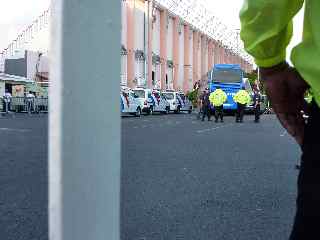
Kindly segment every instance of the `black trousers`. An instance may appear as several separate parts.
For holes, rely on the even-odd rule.
[[[310,117],[305,130],[304,142],[302,148],[302,154],[300,171],[298,179],[298,194],[296,204],[296,214],[292,232],[289,240],[299,240],[320,239],[320,108],[314,103],[312,103],[312,108]]]
[[[223,113],[223,105],[219,106],[215,106],[215,119],[217,122],[220,116],[221,121],[223,121],[224,114]]]
[[[257,123],[260,119],[260,104],[259,104],[254,108],[255,120]]]
[[[241,122],[243,121],[244,111],[246,105],[244,104],[237,103],[237,108],[236,117],[236,121],[241,121]]]
[[[211,110],[209,106],[203,106],[202,111],[202,120],[206,119],[205,118],[206,115],[209,121],[211,117]]]

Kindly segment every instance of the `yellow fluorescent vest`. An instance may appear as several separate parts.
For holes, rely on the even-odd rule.
[[[240,13],[241,27],[241,37],[244,43],[245,48],[255,59],[257,65],[263,67],[271,67],[285,61],[286,57],[286,48],[290,41],[292,36],[293,28],[292,20],[295,15],[302,7],[305,1],[305,8],[304,25],[302,42],[293,49],[291,56],[291,60],[298,71],[311,87],[314,99],[320,107],[320,31],[319,27],[320,19],[320,0],[245,0]]]
[[[227,100],[227,96],[225,92],[224,91],[220,89],[216,89],[215,91],[210,94],[209,99],[213,106],[222,106],[226,101]]]
[[[249,94],[248,95],[247,91],[243,90],[239,90],[234,96],[233,98],[235,102],[242,104],[247,104],[251,102],[251,98]]]

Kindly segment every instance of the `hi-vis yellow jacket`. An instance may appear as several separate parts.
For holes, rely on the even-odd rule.
[[[320,0],[245,0],[240,13],[241,27],[241,37],[244,43],[246,49],[255,59],[256,64],[261,67],[271,67],[285,61],[286,57],[286,48],[291,39],[293,30],[293,24],[292,19],[305,3],[304,25],[302,42],[293,49],[291,56],[291,60],[298,71],[311,87],[313,96],[318,105],[320,106],[320,33],[319,29],[320,17]]]
[[[247,91],[242,89],[240,90],[234,95],[233,100],[237,103],[243,104],[247,104],[251,102],[251,98]]]
[[[221,106],[225,103],[227,99],[227,95],[226,94],[223,90],[219,89],[216,89],[215,91],[210,94],[209,99],[213,106],[217,106],[217,107]]]

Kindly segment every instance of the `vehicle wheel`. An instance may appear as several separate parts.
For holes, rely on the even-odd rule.
[[[141,115],[141,111],[140,107],[138,107],[135,114],[136,117],[140,117]]]
[[[177,113],[180,113],[181,111],[180,105],[177,109]]]
[[[190,107],[190,109],[188,111],[189,114],[193,113],[192,112],[192,107]]]
[[[169,106],[168,108],[167,106],[165,114],[169,114],[170,110]]]

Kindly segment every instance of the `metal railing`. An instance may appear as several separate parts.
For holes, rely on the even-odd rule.
[[[3,112],[7,112],[7,107],[10,112],[16,112],[43,113],[47,113],[48,111],[48,98],[40,97],[35,98],[19,97],[12,97],[10,100],[9,104],[2,98],[0,98],[0,100],[2,104],[0,104],[0,108]]]

